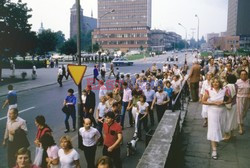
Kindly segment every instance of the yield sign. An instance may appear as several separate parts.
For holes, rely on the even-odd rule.
[[[75,65],[69,64],[67,67],[71,76],[77,86],[78,85],[81,83],[82,79],[83,78],[86,71],[87,67],[86,65]]]

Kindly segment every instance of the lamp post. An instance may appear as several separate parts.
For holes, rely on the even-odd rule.
[[[111,9],[111,10],[107,12],[101,16],[99,17],[98,22],[99,33],[98,33],[100,36],[100,20],[105,16],[114,12],[115,12],[115,9]],[[100,49],[98,53],[99,57],[98,62],[99,65],[98,68],[100,72],[100,64],[101,52],[102,54],[101,49],[101,41],[99,38],[99,43]]]
[[[198,23],[197,34],[197,49],[199,49],[199,18],[197,14],[194,16],[198,19]]]
[[[76,0],[77,12],[77,51],[78,61],[78,65],[81,65],[81,25],[80,8],[80,0]],[[82,92],[82,82],[80,82],[80,84],[78,86],[78,131],[79,129],[82,125],[83,124],[82,117],[82,98],[81,100]],[[78,147],[80,147],[82,143],[82,139],[80,135],[79,134],[78,132]]]
[[[177,24],[179,25],[185,29],[185,37],[186,35],[185,40],[186,40],[185,45],[185,49],[187,49],[187,28],[182,25],[183,24],[179,23]]]

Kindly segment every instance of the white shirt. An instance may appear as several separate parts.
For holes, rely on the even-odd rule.
[[[61,168],[74,168],[76,167],[74,163],[74,161],[79,160],[79,156],[78,152],[74,149],[71,150],[73,151],[69,152],[71,153],[65,154],[63,149],[59,149],[58,154],[61,166]]]
[[[48,157],[52,159],[57,159],[59,157],[58,154],[59,149],[57,145],[53,145],[55,146],[48,147],[47,150]]]
[[[91,129],[87,130],[83,127],[79,129],[79,133],[82,137],[82,142],[84,146],[90,147],[96,145],[96,144],[98,140],[101,136],[99,132],[96,128],[91,127],[89,128]]]
[[[61,68],[59,68],[58,71],[58,75],[62,75],[62,73],[63,73]]]
[[[105,114],[106,104],[103,104],[101,101],[98,105],[97,109],[99,110],[99,117],[102,117],[103,118]]]
[[[181,88],[181,81],[180,80],[174,81],[174,79],[171,83],[172,87],[175,92],[179,92]]]
[[[163,71],[162,69],[163,72],[167,72],[168,68],[168,66],[163,66]]]
[[[132,93],[131,89],[127,88],[125,90],[124,88],[123,97],[122,101],[124,102],[128,102],[132,100]]]
[[[106,86],[104,85],[103,84],[100,88],[99,95],[99,99],[101,99],[101,97],[106,96],[107,90]]]
[[[139,113],[141,114],[145,114],[146,112],[146,108],[150,105],[146,102],[142,105],[140,101],[138,101],[137,104],[139,108]]]
[[[5,132],[4,139],[9,139],[7,140],[12,141],[14,140],[14,136],[8,132],[13,131],[15,131],[20,128],[27,132],[28,131],[27,128],[26,121],[19,117],[18,117],[13,121],[9,119],[7,120],[7,124]]]
[[[82,97],[82,102],[84,105],[86,101],[86,97],[88,96],[82,95],[81,99]]]

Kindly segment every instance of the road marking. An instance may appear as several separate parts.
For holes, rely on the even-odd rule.
[[[25,109],[18,112],[18,114],[20,114],[27,111],[35,108],[36,107],[32,107]],[[7,116],[0,118],[0,121],[8,118],[7,117]]]

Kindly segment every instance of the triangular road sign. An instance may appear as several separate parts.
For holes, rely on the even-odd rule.
[[[83,78],[86,71],[87,67],[86,65],[77,65],[69,64],[67,67],[71,76],[77,86],[78,85],[81,83],[82,79]]]

